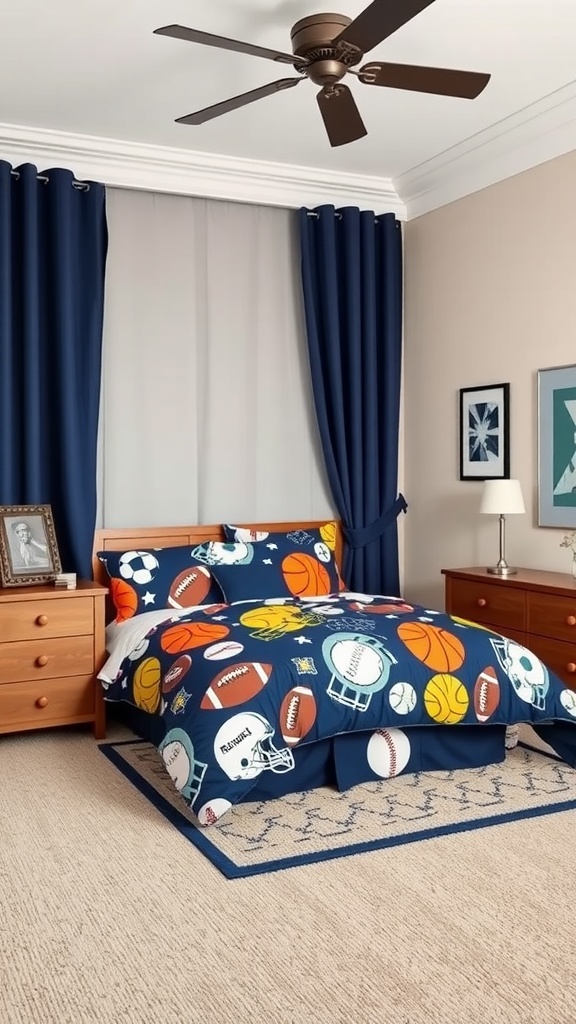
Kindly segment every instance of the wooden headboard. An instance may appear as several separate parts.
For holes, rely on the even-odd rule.
[[[97,530],[94,538],[93,576],[94,580],[106,586],[108,580],[108,576],[105,568],[96,556],[97,551],[159,548],[189,545],[193,546],[208,541],[221,541],[225,539],[222,524],[196,525],[175,527],[142,527],[114,529],[110,528]],[[254,530],[271,531],[285,531],[320,527],[330,520],[323,519],[315,521],[300,521],[257,523],[239,523],[234,525],[243,526]],[[343,539],[340,523],[336,521],[336,538],[335,559],[339,570],[342,565],[342,552]]]

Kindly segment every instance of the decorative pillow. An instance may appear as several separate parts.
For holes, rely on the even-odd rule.
[[[210,565],[212,573],[218,581],[228,602],[246,599],[292,596],[299,597],[325,596],[340,591],[340,580],[332,552],[335,545],[335,524],[329,523],[319,528],[301,529],[285,532],[255,532],[228,524],[224,525],[225,536],[235,543],[212,544]],[[199,557],[197,548],[193,553]]]
[[[231,524],[223,524],[223,529],[226,540],[230,541],[255,543],[264,540],[286,540],[298,546],[310,546],[319,542],[324,543],[334,553],[336,542],[336,525],[335,521],[330,521],[317,528],[296,528],[286,531],[262,531]]]
[[[223,603],[222,591],[206,565],[194,557],[190,545],[158,549],[97,552],[97,556],[106,568],[110,579],[110,596],[116,610],[116,621],[120,622],[143,612],[166,608],[178,609],[197,605]]]

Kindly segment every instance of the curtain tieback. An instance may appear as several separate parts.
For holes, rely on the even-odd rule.
[[[349,547],[353,549],[361,548],[379,539],[390,524],[397,519],[400,512],[406,512],[408,506],[404,496],[400,493],[394,503],[375,521],[365,527],[354,528],[342,524],[345,540]]]

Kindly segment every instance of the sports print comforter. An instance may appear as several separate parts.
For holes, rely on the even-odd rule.
[[[408,762],[412,727],[477,726],[480,741],[483,726],[529,722],[565,761],[576,767],[576,696],[529,650],[484,628],[437,611],[410,605],[397,598],[345,593],[317,599],[287,598],[200,607],[153,626],[110,676],[108,662],[100,673],[107,701],[128,701],[151,714],[162,716],[166,733],[158,748],[175,785],[203,825],[212,824],[233,805],[245,798],[263,772],[284,773],[294,770],[294,747],[351,732],[368,734],[367,757],[373,772],[382,779],[399,773]]]

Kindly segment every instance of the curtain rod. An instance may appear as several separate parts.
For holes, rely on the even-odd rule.
[[[315,211],[311,210],[306,211],[308,217],[319,218],[320,215]],[[335,211],[334,214],[335,219],[342,219],[342,213]],[[375,214],[375,221],[378,221],[379,217],[385,215],[383,214],[379,215]],[[397,225],[400,222],[396,221]]]
[[[90,184],[85,182],[80,182],[74,179],[73,179],[72,183],[73,187],[79,190],[88,191],[90,190]],[[46,185],[49,181],[49,177],[45,175],[37,174],[37,180]],[[18,180],[20,177],[20,172],[11,169],[10,173]]]

